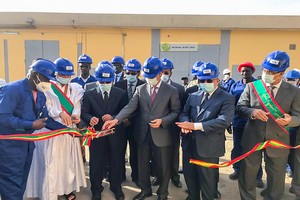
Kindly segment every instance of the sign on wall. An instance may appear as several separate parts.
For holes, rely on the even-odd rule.
[[[196,43],[187,43],[189,44],[185,43],[186,44],[178,43],[161,43],[160,46],[160,50],[163,51],[167,52],[172,51],[183,51],[187,52],[192,51],[198,51],[198,44]]]

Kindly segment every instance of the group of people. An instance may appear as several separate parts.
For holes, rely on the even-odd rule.
[[[241,63],[237,68],[243,79],[236,82],[232,80],[228,69],[223,71],[224,78],[220,81],[219,76],[219,68],[213,63],[198,61],[192,66],[193,81],[187,86],[180,85],[171,79],[174,66],[171,60],[151,57],[146,60],[143,65],[136,59],[131,59],[126,62],[119,56],[114,57],[111,62],[105,60],[100,62],[96,68],[94,76],[90,74],[92,59],[85,53],[78,58],[81,76],[71,79],[75,73],[73,64],[67,58],[59,58],[53,62],[45,59],[38,59],[33,62],[25,79],[0,86],[0,135],[38,133],[67,128],[81,129],[89,126],[98,131],[114,128],[114,134],[92,140],[89,149],[89,171],[92,196],[92,200],[100,200],[103,189],[102,180],[106,177],[110,183],[110,189],[117,200],[125,199],[121,184],[126,178],[125,158],[127,143],[129,141],[130,152],[131,180],[142,190],[132,199],[143,200],[152,195],[150,176],[155,176],[155,184],[159,186],[156,192],[158,200],[168,200],[168,188],[170,179],[176,187],[183,187],[178,172],[180,138],[183,152],[183,173],[188,189],[187,200],[206,200],[220,199],[222,194],[218,191],[219,173],[218,168],[211,168],[190,164],[190,158],[217,164],[225,152],[225,132],[229,127],[233,126],[234,147],[230,155],[233,159],[251,150],[256,144],[269,140],[276,140],[288,145],[299,145],[300,108],[299,71],[293,70],[284,75],[291,62],[287,52],[273,51],[262,62],[262,80],[256,80],[252,76],[256,69],[251,62]],[[0,195],[3,200],[20,200],[24,197],[38,197],[46,200],[57,199],[57,195],[64,195],[66,199],[71,200],[76,198],[74,191],[79,191],[81,187],[87,187],[83,164],[85,158],[80,145],[80,139],[67,135],[61,135],[44,141],[35,142],[12,140],[0,140]],[[282,199],[284,190],[285,174],[288,159],[293,172],[292,191],[300,199],[300,150],[294,150],[289,157],[289,149],[276,149],[268,147],[263,151],[255,152],[234,165],[234,173],[228,177],[233,180],[238,180],[241,199],[256,199],[256,187],[263,187],[261,162],[264,158],[267,180],[267,187],[262,193],[265,199]]]

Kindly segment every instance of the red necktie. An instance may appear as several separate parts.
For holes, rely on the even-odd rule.
[[[151,104],[153,104],[156,97],[157,93],[156,91],[157,87],[155,87],[151,90],[153,90],[151,96]]]

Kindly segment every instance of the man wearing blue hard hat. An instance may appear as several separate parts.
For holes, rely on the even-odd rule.
[[[141,192],[132,199],[136,200],[142,200],[148,197],[152,196],[149,167],[150,155],[153,154],[157,171],[157,175],[160,182],[157,192],[158,200],[166,200],[168,195],[168,188],[171,172],[172,136],[170,126],[177,117],[180,111],[180,102],[176,88],[162,81],[161,80],[163,67],[161,61],[155,57],[151,57],[146,60],[142,69],[142,74],[148,83],[137,87],[136,91],[130,102],[123,108],[113,120],[108,121],[103,125],[103,129],[110,128],[121,122],[137,110],[139,110],[134,133],[134,137],[138,144],[138,157],[139,183],[141,187]]]
[[[198,81],[197,76],[199,68],[204,62],[202,61],[197,61],[193,64],[192,69],[192,71],[191,71],[193,78],[188,85],[187,88],[190,88],[194,86],[198,86]]]
[[[299,87],[300,83],[300,70],[296,69],[294,69],[289,71],[288,71],[285,76],[285,78],[286,82],[287,82],[297,87]]]
[[[179,164],[179,158],[180,138],[180,129],[174,123],[171,127],[173,134],[173,152],[172,157],[173,157],[172,161],[171,170],[171,180],[174,185],[179,188],[181,188],[182,184],[180,180],[180,175],[178,174]],[[185,104],[184,100],[185,90],[183,86],[171,80],[172,75],[172,71],[174,68],[174,66],[171,60],[167,58],[163,58],[165,59],[162,59],[163,71],[162,80],[172,86],[176,88],[178,93],[181,104],[182,109],[184,105]]]
[[[90,177],[92,196],[92,200],[100,200],[103,189],[102,183],[104,171],[107,165],[106,159],[109,159],[108,163],[109,163],[110,190],[113,192],[116,200],[124,200],[124,194],[121,187],[121,184],[123,176],[122,164],[124,163],[123,151],[125,143],[125,134],[122,126],[117,126],[114,134],[99,138],[94,138],[91,142],[90,149]],[[101,131],[102,126],[105,122],[113,119],[126,104],[128,102],[127,95],[125,91],[112,85],[115,76],[115,72],[111,65],[99,63],[97,68],[95,70],[95,76],[98,81],[99,86],[91,90],[85,92],[83,99],[81,118],[91,126],[95,128],[96,131]]]
[[[258,80],[247,84],[237,104],[236,111],[239,116],[248,120],[245,126],[241,142],[244,153],[252,149],[256,144],[270,140],[276,140],[289,146],[290,142],[289,134],[285,127],[294,127],[300,125],[300,90],[282,80],[285,70],[290,66],[290,58],[286,52],[278,51],[274,51],[267,56],[262,63],[262,80]],[[285,181],[285,171],[289,153],[289,149],[266,148],[265,153],[261,151],[257,151],[242,160],[240,169],[239,186],[241,199],[256,199],[256,176],[262,161],[262,157],[264,157],[267,179],[267,188],[261,192],[265,199],[282,199],[284,193]]]
[[[76,195],[73,191],[79,192],[79,187],[86,187],[86,182],[79,138],[75,138],[69,135],[62,135],[37,143],[33,159],[33,163],[27,185],[28,185],[26,192],[28,197],[37,197],[40,199],[56,199],[60,195],[64,195],[68,199],[75,199]],[[75,74],[73,65],[67,58],[57,58],[54,62],[57,68],[56,75],[56,82],[52,81],[51,86],[51,90],[45,92],[47,109],[49,114],[54,120],[71,128],[76,128],[80,121],[81,107],[81,101],[84,91],[80,85],[76,83],[70,83],[71,76]],[[50,131],[46,129],[42,131]]]
[[[71,82],[74,82],[79,84],[84,88],[86,84],[95,82],[97,81],[95,77],[92,75],[90,75],[91,66],[92,62],[92,58],[88,55],[86,54],[82,54],[78,59],[78,65],[81,71],[81,72],[80,76],[76,77],[71,80]]]
[[[115,56],[112,60],[111,62],[115,71],[115,76],[114,83],[116,83],[124,79],[125,76],[124,75],[123,68],[125,64],[125,60],[120,56]]]
[[[188,163],[191,158],[217,164],[219,163],[219,157],[223,156],[225,152],[225,131],[232,121],[234,114],[234,97],[218,87],[219,81],[219,70],[217,66],[212,63],[204,63],[199,67],[198,74],[199,86],[201,90],[190,94],[182,112],[179,117],[179,122],[175,122],[181,129],[182,133],[190,136],[183,147],[183,171],[188,189],[188,195],[187,199],[201,199],[200,194],[203,199],[214,199],[217,192],[217,185],[219,174],[218,168],[208,168]],[[217,197],[219,200],[220,196]]]
[[[39,59],[33,62],[25,79],[6,84],[0,87],[0,135],[15,134],[29,134],[44,127],[46,127],[51,130],[64,128],[66,127],[56,122],[51,118],[49,118],[46,106],[46,99],[43,92],[47,91],[50,87],[49,79],[54,80],[55,76],[56,67],[54,63],[45,59]],[[25,189],[31,163],[32,159],[33,151],[35,147],[34,142],[11,140],[0,140],[0,156],[1,160],[0,165],[0,195],[3,200],[22,200]]]
[[[134,127],[135,122],[136,124],[137,117],[137,113],[133,113],[133,114],[123,121],[123,123],[125,127],[125,131],[126,137],[123,154],[125,160],[126,147],[127,147],[127,141],[129,142],[130,154],[129,161],[131,168],[131,175],[132,181],[138,185],[138,157],[137,144],[133,137]],[[126,76],[125,80],[122,80],[116,83],[115,82],[115,87],[117,87],[126,91],[128,96],[128,101],[130,101],[133,96],[135,92],[137,87],[145,83],[145,82],[141,80],[138,78],[140,74],[141,67],[141,63],[136,59],[129,59],[124,67]],[[125,161],[124,159],[123,166],[123,176],[125,180],[126,178],[126,174]]]

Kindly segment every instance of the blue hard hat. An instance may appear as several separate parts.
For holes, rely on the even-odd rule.
[[[269,54],[262,63],[262,67],[268,70],[272,71],[281,72],[285,70],[289,67],[290,63],[290,58],[286,52],[278,51],[274,51]]]
[[[285,78],[290,79],[300,79],[300,71],[296,69],[295,69],[288,71],[285,76]]]
[[[193,76],[197,76],[198,75],[198,71],[200,66],[206,62],[201,61],[197,61],[197,63],[196,61],[192,67],[192,74]]]
[[[106,60],[103,60],[99,62],[98,65],[98,66],[102,64],[106,64],[111,66],[112,67],[113,67],[112,63]]]
[[[217,66],[215,64],[211,63],[205,63],[200,66],[198,71],[197,78],[200,80],[213,79],[218,77],[219,75],[219,70]]]
[[[114,69],[108,64],[100,64],[100,62],[95,70],[95,75],[96,79],[100,82],[112,82],[114,81],[115,73]]]
[[[163,68],[161,61],[156,57],[153,56],[149,58],[144,62],[144,65],[142,69],[143,73],[142,72],[143,77],[153,79],[151,78],[155,78],[158,74],[162,72]]]
[[[162,61],[163,69],[174,69],[174,67],[172,61],[167,58],[165,58],[160,61]]]
[[[46,59],[38,58],[30,67],[31,69],[43,75],[49,79],[51,80],[55,80],[55,73],[57,69],[56,65],[52,62]]]
[[[54,61],[54,65],[55,63],[57,67],[57,72],[60,74],[64,75],[69,76],[75,75],[74,68],[73,64],[67,59],[65,58],[59,58]]]
[[[136,71],[140,71],[141,69],[141,63],[136,59],[131,59],[129,60],[128,60],[124,68],[125,70]]]
[[[123,65],[125,65],[125,63],[124,59],[120,56],[116,56],[112,59],[111,63],[114,64],[119,63]]]
[[[87,63],[92,64],[92,58],[86,54],[81,54],[83,55],[79,56],[78,61],[78,63]]]

